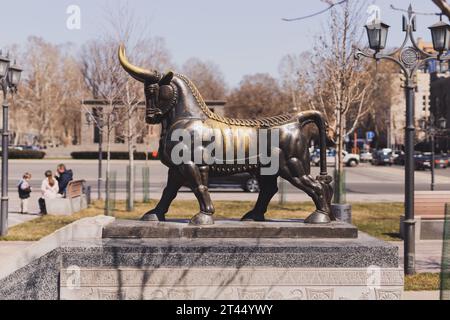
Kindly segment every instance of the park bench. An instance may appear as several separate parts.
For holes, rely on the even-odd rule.
[[[447,203],[450,203],[450,191],[419,191],[415,193],[415,198],[414,202],[416,225],[416,240],[438,240],[443,238],[443,233],[445,218],[445,208]],[[403,227],[403,223],[404,217],[401,218],[400,231],[402,238],[404,234]]]
[[[87,208],[87,203],[86,196],[84,193],[84,187],[85,181],[83,180],[70,181],[66,190],[66,194],[64,198],[46,199],[45,200],[47,212],[50,215],[71,215],[82,210]]]

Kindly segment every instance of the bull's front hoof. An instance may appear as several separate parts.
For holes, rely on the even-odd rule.
[[[264,222],[266,221],[264,215],[259,215],[254,213],[254,212],[250,212],[245,215],[244,216],[241,220],[243,222]]]
[[[305,223],[310,224],[327,224],[331,223],[331,220],[328,214],[324,212],[320,211],[316,211],[310,215],[305,221]]]
[[[197,226],[210,225],[214,225],[214,220],[212,216],[212,215],[205,214],[203,213],[199,213],[191,219],[190,224],[191,225]]]
[[[166,221],[165,216],[163,215],[159,215],[152,213],[147,213],[140,219],[141,221],[154,222],[162,222]]]

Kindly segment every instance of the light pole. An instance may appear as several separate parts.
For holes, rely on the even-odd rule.
[[[433,47],[437,54],[430,54],[419,48],[413,34],[416,30],[416,17],[410,4],[408,11],[408,15],[403,17],[403,30],[405,33],[405,38],[403,43],[399,48],[388,54],[382,54],[381,50],[385,49],[388,34],[389,26],[378,20],[376,20],[366,26],[367,33],[369,41],[369,47],[376,53],[369,53],[359,50],[355,54],[357,59],[364,57],[373,59],[377,61],[384,60],[388,60],[397,64],[403,72],[405,79],[404,83],[406,100],[405,156],[405,218],[404,222],[405,228],[404,251],[404,268],[405,274],[410,275],[415,274],[415,230],[414,203],[414,173],[415,169],[414,158],[415,114],[415,90],[418,86],[415,77],[417,70],[426,63],[432,60],[437,60],[441,61],[450,59],[449,57],[444,57],[444,52],[449,51],[450,37],[450,26],[442,21],[442,14],[441,21],[430,27],[433,43]]]
[[[445,118],[443,117],[439,119],[436,127],[435,117],[432,115],[430,115],[429,119],[423,118],[419,120],[419,125],[422,131],[426,133],[427,137],[430,137],[431,147],[431,161],[430,165],[431,171],[431,188],[430,186],[431,191],[435,191],[435,150],[436,136],[446,133],[449,130],[446,130],[447,122]]]
[[[20,80],[22,69],[17,66],[15,62],[12,66],[8,55],[4,57],[0,50],[0,85],[3,92],[3,102],[2,106],[3,110],[2,147],[2,166],[1,173],[2,183],[0,211],[0,236],[6,236],[8,232],[8,208],[9,204],[8,191],[8,158],[9,136],[8,113],[9,109],[8,94],[9,93],[13,94],[17,92],[18,85]]]
[[[87,114],[86,112],[86,120],[89,125],[93,124],[98,128],[99,132],[99,136],[98,163],[98,200],[101,200],[102,197],[101,192],[103,182],[102,173],[103,148],[103,131],[104,123],[103,119],[102,114],[98,114],[94,115],[92,113],[88,112]]]

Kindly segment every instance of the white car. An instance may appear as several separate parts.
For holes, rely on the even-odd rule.
[[[361,162],[371,162],[373,159],[373,154],[370,152],[362,152],[360,156]]]
[[[361,160],[360,161],[360,156],[356,154],[348,153],[347,151],[343,151],[343,161],[347,167],[354,167],[358,166]],[[327,150],[327,166],[334,166],[336,161],[336,151],[337,150],[333,149],[331,150]],[[319,166],[320,164],[320,151],[316,150],[313,155],[311,159],[311,161],[315,166]]]

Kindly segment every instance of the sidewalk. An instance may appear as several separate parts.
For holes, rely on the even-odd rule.
[[[40,216],[36,214],[38,213],[27,214],[23,214],[15,213],[10,212],[8,216],[8,226],[11,227],[30,221],[35,219],[39,217]]]
[[[425,240],[421,241],[416,241],[416,272],[421,273],[438,273],[440,272],[442,256],[442,249],[443,241],[439,240]],[[395,242],[390,242],[390,243],[399,247],[400,264],[403,265],[404,258],[403,254],[404,250],[403,241],[397,241]]]
[[[403,294],[402,300],[440,300],[440,291],[405,291]]]
[[[30,246],[35,242],[14,241],[1,241],[0,244],[0,260],[6,256],[16,253]]]

